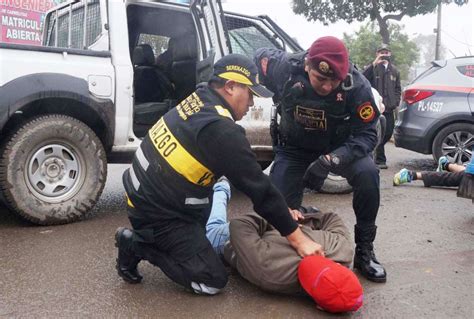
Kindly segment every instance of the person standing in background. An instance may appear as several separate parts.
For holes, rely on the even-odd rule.
[[[393,65],[392,60],[391,51],[387,44],[382,44],[377,50],[375,59],[363,72],[364,75],[383,98],[383,102],[385,106],[385,110],[383,114],[386,120],[386,125],[383,139],[376,148],[374,161],[380,169],[387,169],[385,151],[384,146],[390,139],[393,133],[395,118],[394,114],[395,110],[400,103],[401,93],[400,74],[396,67]]]

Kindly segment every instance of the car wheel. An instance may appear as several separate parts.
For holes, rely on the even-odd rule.
[[[352,186],[348,183],[346,179],[338,175],[332,174],[334,173],[329,173],[329,174],[320,190],[321,193],[334,194],[346,194],[352,192]]]
[[[455,123],[443,128],[436,136],[433,141],[432,148],[432,152],[433,156],[436,161],[442,156],[447,156],[450,161],[451,162],[459,164],[465,164],[469,162],[472,156],[472,149],[474,145],[474,125],[465,123]]]
[[[75,221],[87,214],[97,201],[103,189],[106,180],[107,166],[105,152],[100,141],[93,131],[83,123],[73,118],[62,115],[48,115],[38,117],[28,121],[10,135],[2,150],[0,162],[0,188],[7,205],[22,217],[34,223],[45,225],[62,224]]]

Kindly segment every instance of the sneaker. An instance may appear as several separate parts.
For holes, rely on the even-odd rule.
[[[376,164],[379,169],[388,169],[388,167],[386,163],[378,163]]]
[[[447,156],[443,156],[439,158],[438,162],[438,166],[436,170],[436,172],[447,172],[446,167],[449,162],[449,158],[448,160]]]
[[[409,172],[410,171],[405,168],[404,168],[399,171],[399,172],[395,174],[393,180],[393,184],[394,186],[398,186],[405,183],[410,183],[412,180],[411,176]]]

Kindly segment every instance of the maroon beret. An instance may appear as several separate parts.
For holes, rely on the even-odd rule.
[[[342,41],[335,37],[329,36],[322,37],[313,42],[308,51],[307,57],[313,68],[323,75],[331,77],[342,81],[346,78],[349,68],[348,53],[347,49]]]

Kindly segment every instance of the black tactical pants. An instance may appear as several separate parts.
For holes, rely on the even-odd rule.
[[[386,160],[385,149],[385,145],[390,139],[393,133],[394,129],[395,120],[394,116],[394,112],[393,110],[391,111],[387,111],[382,114],[385,116],[385,126],[384,128],[382,140],[376,148],[374,153],[375,155],[375,162],[378,164],[385,164],[387,159]]]
[[[425,187],[437,186],[442,187],[459,187],[463,176],[465,172],[422,172],[422,179]]]
[[[170,279],[177,283],[198,293],[209,294],[215,294],[226,285],[228,278],[227,272],[221,260],[214,251],[211,245],[207,239],[204,226],[197,222],[194,223],[178,219],[167,221],[165,227],[142,229],[133,229],[132,249],[136,256],[148,261],[154,265],[159,267]],[[139,215],[135,208],[128,207],[130,211],[128,216],[135,216]],[[132,227],[135,221],[130,217]]]
[[[373,160],[370,156],[366,156],[345,165],[341,165],[334,173],[347,179],[348,183],[353,187],[353,207],[356,217],[358,227],[374,226],[380,203],[379,172]],[[304,186],[301,179],[310,163],[318,158],[321,154],[308,152],[299,148],[288,146],[277,146],[275,149],[275,159],[270,174],[271,180],[277,188],[281,191],[285,198],[289,207],[294,209],[300,207],[302,203]]]

